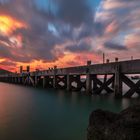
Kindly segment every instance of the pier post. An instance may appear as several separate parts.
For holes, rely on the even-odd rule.
[[[88,74],[86,76],[86,93],[89,94],[91,93],[91,76],[92,75]]]
[[[57,83],[57,78],[56,74],[57,70],[57,66],[54,66],[54,70],[53,81],[53,88],[56,88],[56,83],[57,85],[56,81]]]
[[[56,84],[57,80],[57,78],[56,80],[57,76],[55,74],[53,77],[53,88],[57,88],[56,87],[57,82]]]
[[[90,72],[88,67],[86,73],[87,73],[86,76],[86,93],[89,94],[91,93],[91,77]],[[91,65],[91,61],[87,61],[87,66],[90,66]]]
[[[20,84],[20,76],[18,76],[18,84]]]
[[[113,90],[114,88],[115,84],[114,86],[115,81],[115,77],[114,79],[111,86],[112,88]],[[113,74],[114,78],[115,76],[114,75],[116,74]]]
[[[120,65],[117,65],[115,71],[115,81],[114,85],[115,83],[114,87],[115,97],[119,98],[122,97],[122,86],[121,73],[121,69]]]
[[[22,83],[24,86],[24,79],[25,79],[23,75],[22,76]]]
[[[44,75],[43,80],[43,88],[47,87],[46,86],[46,77]]]
[[[106,63],[110,63],[110,60],[108,59],[106,59]]]
[[[13,75],[11,78],[11,83],[13,83]]]
[[[115,59],[115,62],[118,62],[119,60],[117,56]]]
[[[67,91],[70,91],[70,76],[71,75],[67,74],[67,79],[66,77],[67,81]]]
[[[16,85],[17,81],[17,77],[14,77],[14,82]]]
[[[105,74],[104,77],[104,83],[106,83],[107,79],[107,74]]]
[[[93,94],[96,94],[96,90],[98,89],[97,84],[96,80],[97,82],[97,76],[98,75],[94,74],[93,73],[92,78],[93,84],[92,82],[93,86],[92,84],[93,88]]]
[[[35,86],[39,85],[38,84],[38,79],[36,74],[35,76]]]

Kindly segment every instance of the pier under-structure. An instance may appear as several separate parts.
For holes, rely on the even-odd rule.
[[[115,97],[131,97],[135,92],[139,94],[140,96],[140,79],[138,79],[135,83],[128,75],[132,74],[130,75],[140,74],[140,59],[136,59],[138,60],[121,61],[121,62],[116,61],[116,62],[100,64],[91,64],[91,60],[87,62],[87,65],[83,66],[72,67],[64,68],[59,68],[55,67],[47,70],[41,71],[29,72],[29,68],[28,66],[28,71],[27,73],[11,74],[0,75],[0,81],[9,83],[25,85],[37,87],[39,86],[44,88],[48,88],[63,89],[70,91],[80,91],[84,89],[86,94],[88,95],[97,94],[101,94],[103,90],[107,92],[105,93],[114,93]],[[123,83],[125,83],[130,89],[126,92],[124,94],[123,87]]]

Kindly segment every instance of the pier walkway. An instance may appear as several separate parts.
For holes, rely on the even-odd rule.
[[[128,75],[140,74],[140,59],[136,60],[125,61],[100,64],[96,64],[92,65],[90,60],[86,63],[88,64],[84,66],[71,67],[67,68],[59,68],[55,67],[47,70],[41,71],[30,72],[30,68],[28,66],[27,68],[27,72],[23,73],[21,67],[21,73],[17,74],[15,72],[14,74],[10,74],[0,75],[0,81],[3,82],[25,85],[33,86],[38,87],[36,86],[41,86],[45,88],[51,88],[66,89],[70,91],[80,91],[85,88],[86,94],[90,95],[93,94],[101,94],[104,89],[107,93],[113,93],[117,97],[131,97],[135,92],[139,94],[140,96],[140,79],[135,82],[134,83],[132,79]],[[130,89],[125,93],[123,93],[123,83],[125,83]]]

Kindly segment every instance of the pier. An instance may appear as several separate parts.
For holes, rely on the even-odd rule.
[[[30,67],[27,67],[27,71],[28,72],[24,73],[21,66],[20,68],[20,72],[18,75],[17,73],[11,74],[0,75],[0,82],[4,82],[16,84],[32,86],[36,87],[41,86],[39,87],[47,88],[64,89],[70,91],[78,91],[78,92],[84,89],[87,95],[97,94],[101,94],[104,89],[107,93],[114,93],[115,98],[116,97],[126,97],[130,98],[135,92],[139,94],[140,96],[140,79],[137,80],[137,82],[133,82],[133,81],[128,75],[132,74],[130,75],[140,74],[140,59],[135,60],[123,61],[118,62],[118,59],[115,60],[117,61],[109,63],[109,60],[107,63],[101,64],[91,64],[91,61],[88,61],[86,66],[82,66],[63,68],[57,68],[56,66],[53,68],[49,68],[48,70],[40,71],[30,72]],[[124,83],[130,88],[127,92],[123,93],[123,83]]]

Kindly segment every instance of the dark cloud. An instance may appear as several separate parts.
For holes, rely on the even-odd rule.
[[[27,29],[23,28],[19,28],[12,33],[11,36],[21,35],[23,38],[23,44],[21,48],[20,49],[12,48],[7,47],[9,46],[1,47],[3,54],[0,55],[4,57],[4,53],[6,58],[8,57],[12,60],[20,62],[30,62],[34,60],[51,61],[57,60],[59,55],[63,55],[62,51],[55,53],[55,49],[57,45],[61,45],[68,41],[79,41],[93,34],[93,30],[90,29],[90,27],[94,27],[93,20],[94,15],[92,10],[88,4],[87,1],[83,0],[59,0],[57,1],[53,0],[53,3],[55,3],[57,7],[57,13],[54,14],[53,12],[47,10],[43,10],[37,7],[39,6],[35,4],[34,0],[10,0],[0,5],[0,13],[5,15],[5,14],[10,16],[28,25]],[[85,44],[81,44],[76,47],[75,51],[80,51],[88,49]],[[0,41],[4,41],[10,45],[9,37],[0,37]],[[57,31],[57,35],[53,32],[49,30],[48,26],[51,22],[52,27]],[[78,34],[76,32],[77,28],[78,28],[82,25],[83,25],[83,27]],[[74,52],[74,51],[71,46],[70,50]],[[11,55],[13,54],[13,51],[15,55]],[[77,36],[74,35],[77,34]]]
[[[43,15],[43,13],[41,17],[41,11],[38,10],[34,5],[33,1],[23,0],[11,0],[10,2],[0,6],[0,12],[4,13],[15,18],[20,21],[25,23],[28,25],[28,29],[23,28],[19,28],[12,33],[11,36],[14,36],[19,35],[23,37],[23,45],[21,49],[10,48],[6,46],[3,49],[3,46],[0,46],[1,54],[4,58],[4,54],[6,58],[8,57],[13,60],[17,60],[19,62],[30,62],[34,60],[53,61],[57,59],[57,58],[53,52],[55,48],[55,46],[60,44],[64,42],[64,40],[54,35],[53,34],[53,33],[48,30],[48,23],[51,22],[49,18],[49,17]],[[9,37],[0,36],[0,40],[5,42],[9,44],[10,45]],[[11,55],[14,50],[15,56]]]
[[[81,52],[87,52],[91,50],[91,46],[84,42],[81,43],[73,45],[67,46],[66,49],[67,50],[74,53]]]
[[[22,36],[22,45],[19,49],[18,46],[12,47],[9,36],[4,36],[0,35],[0,41],[4,42],[9,45],[0,44],[0,57],[4,57],[9,59],[13,61],[22,62],[31,62],[34,60],[41,60],[45,62],[58,60],[59,56],[63,56],[64,54],[63,49],[61,49],[61,46],[65,46],[64,48],[68,51],[75,53],[78,52],[88,52],[91,50],[91,46],[85,41],[89,38],[95,40],[95,45],[92,42],[92,47],[96,45],[95,49],[99,51],[97,46],[106,46],[103,48],[113,49],[117,51],[122,50],[126,50],[126,46],[120,45],[111,41],[112,40],[119,40],[121,34],[125,38],[124,36],[134,28],[132,22],[138,21],[136,15],[138,14],[133,13],[136,6],[139,11],[138,3],[140,4],[139,0],[135,0],[135,4],[129,0],[123,0],[122,6],[119,8],[115,8],[111,7],[111,10],[105,10],[104,6],[107,5],[109,8],[111,2],[117,1],[121,3],[122,0],[113,0],[109,2],[105,0],[102,0],[102,4],[101,3],[100,8],[96,13],[103,15],[99,18],[95,18],[94,8],[88,4],[88,0],[52,0],[53,2],[52,7],[56,6],[55,12],[51,9],[49,12],[48,7],[41,9],[35,2],[35,0],[0,0],[0,15],[8,15],[15,19],[26,24],[27,24],[28,28],[19,28],[11,33],[11,36]],[[69,47],[64,45],[68,43],[72,43]],[[123,38],[120,42],[120,44],[123,44]],[[109,13],[109,17],[106,16],[106,13]],[[108,32],[105,31],[108,27]],[[112,29],[116,26],[115,30]],[[75,42],[79,42],[76,45]],[[106,20],[102,19],[106,18]]]
[[[58,0],[58,18],[59,18],[65,22],[72,25],[73,26],[79,26],[83,23],[87,23],[93,21],[91,20],[93,15],[92,13],[92,10],[88,4],[89,3],[85,0]]]
[[[104,45],[106,48],[114,50],[127,50],[127,47],[126,46],[115,43],[111,42],[105,42]]]
[[[4,58],[13,59],[13,54],[12,56],[11,51],[9,47],[8,47],[4,44],[0,42],[0,58]]]
[[[77,39],[79,40],[89,37],[99,37],[103,35],[104,33],[105,27],[106,27],[104,23],[99,22],[95,22],[91,24],[85,24],[82,26],[82,30],[80,31],[78,36]]]
[[[4,58],[8,59],[12,61],[19,62],[31,62],[32,58],[28,56],[23,52],[22,54],[20,49],[20,52],[19,49],[10,47],[8,47],[5,45],[0,43],[0,58]]]
[[[1,35],[0,36],[0,41],[1,41],[5,42],[9,44],[9,38],[7,36]]]

